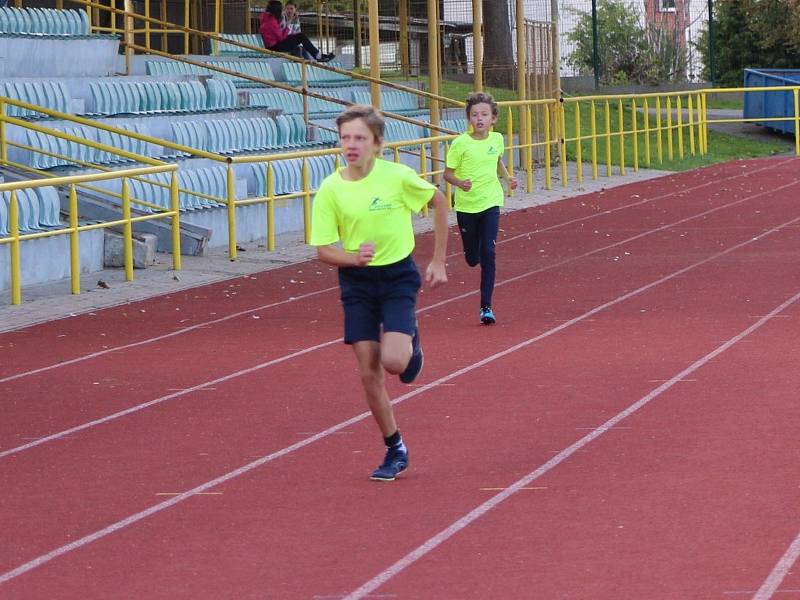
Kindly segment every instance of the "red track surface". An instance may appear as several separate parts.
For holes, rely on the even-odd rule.
[[[392,485],[366,479],[383,454],[379,434],[365,410],[352,353],[340,344],[341,319],[333,270],[312,262],[0,335],[0,522],[0,598],[321,598],[362,597],[399,598],[570,598],[615,599],[800,598],[800,578],[792,568],[800,525],[798,363],[800,328],[800,205],[800,161],[772,159],[733,163],[606,191],[504,216],[495,304],[500,321],[496,327],[477,326],[477,273],[452,256],[449,285],[419,297],[427,368],[418,386],[389,385],[411,454],[411,469]],[[419,255],[427,258],[431,239],[421,236]]]

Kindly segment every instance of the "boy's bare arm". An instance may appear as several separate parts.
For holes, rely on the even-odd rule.
[[[444,177],[445,181],[463,190],[468,192],[471,188],[472,184],[471,180],[467,179],[463,180],[458,178],[455,174],[453,169],[445,166]]]
[[[348,252],[343,249],[333,245],[319,246],[317,249],[318,258],[323,262],[330,265],[339,267],[350,266],[365,266],[374,258],[375,250],[375,244],[372,242],[366,242],[360,245],[358,253]]]
[[[447,200],[441,191],[437,190],[431,200],[431,204],[433,208],[434,228],[435,243],[433,256],[431,261],[426,270],[426,282],[432,287],[436,287],[439,285],[447,282],[446,266],[445,262],[448,232],[448,214],[449,208]]]
[[[517,188],[517,180],[509,174],[501,158],[498,158],[497,169],[497,174],[499,179],[504,180],[507,184],[509,188],[513,190]]]

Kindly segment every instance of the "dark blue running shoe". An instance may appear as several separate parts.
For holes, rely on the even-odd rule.
[[[371,480],[382,481],[393,481],[399,473],[405,470],[408,466],[408,451],[405,449],[389,448],[383,462],[371,475]]]
[[[412,355],[406,368],[399,376],[400,381],[406,384],[412,383],[422,371],[424,360],[424,355],[420,344],[419,331],[417,327],[412,338]]]
[[[490,307],[486,306],[481,308],[480,313],[480,322],[485,325],[490,325],[496,323],[496,319],[495,315]]]

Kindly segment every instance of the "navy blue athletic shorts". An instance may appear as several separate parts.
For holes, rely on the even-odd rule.
[[[415,311],[417,294],[421,286],[421,278],[414,260],[410,256],[396,263],[380,266],[350,267],[340,267],[338,271],[342,305],[344,312],[344,343],[349,344],[361,341],[381,341],[381,326],[385,332],[397,332],[413,335],[416,325]]]

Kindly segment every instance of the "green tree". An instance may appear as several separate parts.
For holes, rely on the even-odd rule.
[[[744,68],[800,68],[800,0],[718,0],[714,3],[716,84],[732,88],[742,85]],[[702,58],[704,66],[703,79],[710,80],[709,62],[710,58],[709,38],[707,28],[700,32],[696,46]]]
[[[644,25],[640,22],[639,13],[633,4],[627,4],[621,0],[612,0],[607,2],[598,3],[597,15],[598,27],[598,48],[600,67],[600,80],[604,85],[627,83],[656,83],[681,79],[686,75],[686,52],[674,33],[653,25]],[[582,73],[593,73],[593,35],[591,13],[574,11],[578,16],[577,25],[567,38],[576,44],[576,48],[568,58],[568,62]]]

